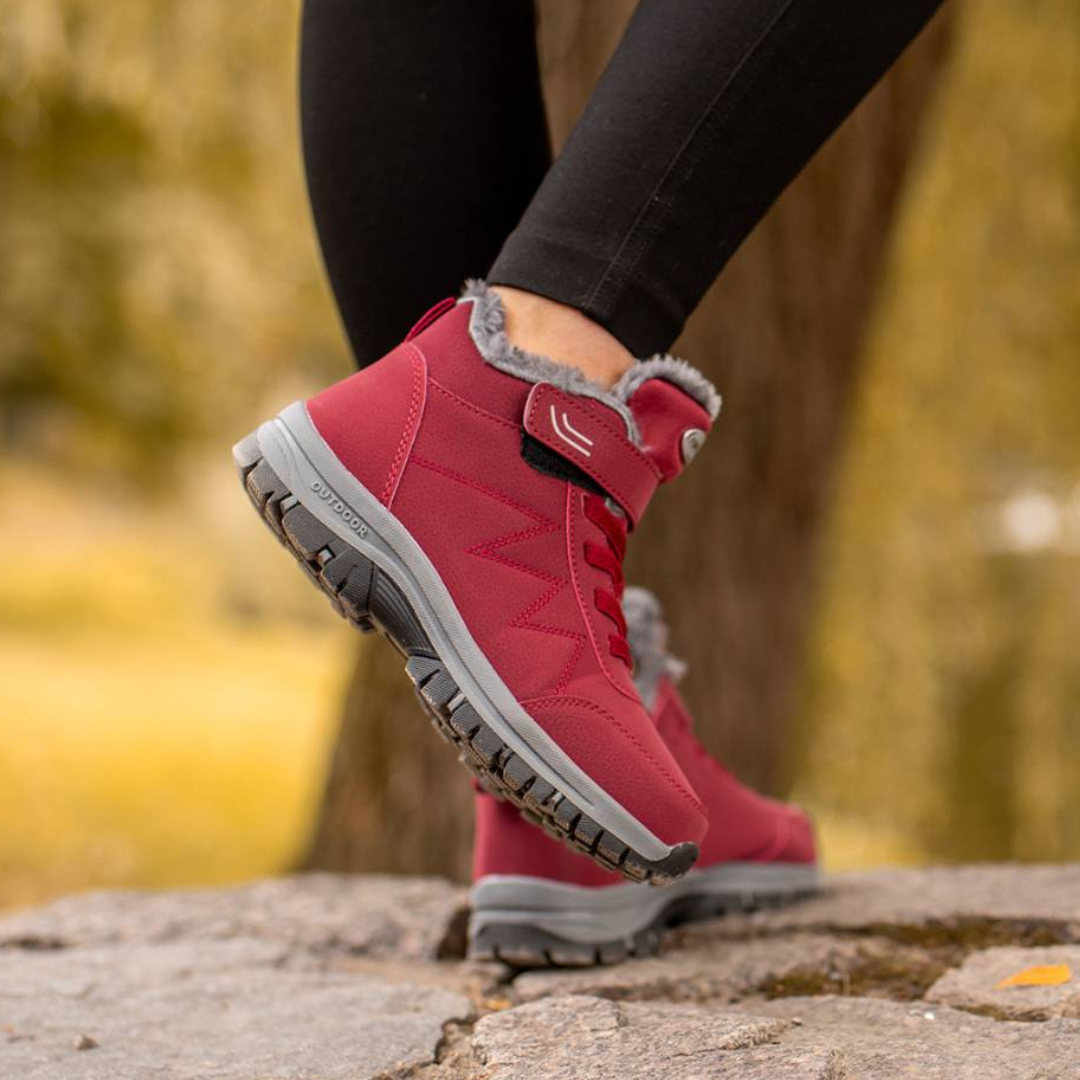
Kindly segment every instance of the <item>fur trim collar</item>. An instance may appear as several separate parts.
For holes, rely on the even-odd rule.
[[[711,382],[687,362],[666,354],[659,354],[649,359],[641,361],[623,375],[611,391],[625,401],[645,382],[654,378],[661,378],[673,384],[698,402],[708,413],[711,420],[715,421],[721,409],[721,397]]]
[[[651,709],[655,701],[660,680],[665,674],[676,683],[685,674],[686,664],[672,656],[667,652],[668,629],[663,620],[660,602],[650,591],[639,587],[628,587],[625,591],[622,604],[627,624],[628,639],[635,666],[634,671],[635,683],[645,705]]]
[[[598,400],[618,413],[624,420],[630,438],[640,445],[640,436],[628,403],[632,395],[642,383],[652,378],[662,378],[677,386],[700,403],[715,420],[720,408],[720,397],[710,382],[698,371],[686,362],[667,355],[657,355],[636,365],[609,389],[591,379],[576,367],[555,362],[546,356],[523,350],[510,342],[505,331],[505,311],[498,295],[481,280],[467,280],[460,303],[473,303],[469,330],[480,354],[491,365],[508,374],[531,383],[548,382],[569,393]]]

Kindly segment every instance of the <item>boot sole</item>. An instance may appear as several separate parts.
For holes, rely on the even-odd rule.
[[[309,577],[329,598],[335,610],[362,631],[379,630],[406,659],[405,669],[437,731],[460,751],[461,760],[489,790],[516,805],[526,818],[604,867],[635,882],[665,885],[681,879],[699,854],[696,843],[665,844],[575,764],[517,702],[473,640],[433,566],[402,524],[341,464],[314,427],[303,404],[298,401],[236,445],[232,453],[247,494],[278,540],[291,552]]]
[[[733,912],[750,912],[768,907],[777,907],[813,895],[818,889],[817,867],[812,864],[772,864],[730,863],[703,870],[695,870],[661,893],[625,883],[597,888],[571,885],[524,876],[490,875],[480,880],[472,889],[468,955],[472,960],[495,960],[520,968],[596,966],[659,954],[664,929]]]

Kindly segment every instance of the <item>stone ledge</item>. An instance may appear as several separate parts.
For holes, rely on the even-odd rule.
[[[459,948],[464,890],[435,879],[313,875],[228,889],[87,894],[0,920],[0,1077],[25,1080],[336,1080],[470,1080],[735,1077],[810,1080],[919,1078],[958,1080],[1080,1080],[1080,943],[1080,867],[1002,867],[877,872],[837,877],[826,895],[785,910],[713,920],[669,934],[666,956],[604,969],[524,973],[445,958]],[[998,990],[1000,978],[1045,963],[1069,963],[1070,979],[1059,986]]]
[[[756,1015],[795,1023],[781,1038],[785,1046],[829,1044],[843,1059],[845,1077],[861,1080],[897,1080],[1077,1080],[1080,1076],[1080,1021],[1055,1019],[1043,1024],[1000,1022],[943,1007],[856,998],[822,997],[786,999],[743,1006]]]
[[[439,878],[368,875],[311,874],[261,881],[235,888],[165,891],[108,891],[79,894],[0,920],[0,947],[53,948],[93,945],[154,943],[185,939],[252,937],[280,941],[312,950],[330,950],[365,956],[398,959],[435,959],[448,952],[460,955],[464,945],[462,917],[467,905],[467,891]]]
[[[610,1077],[663,1076],[665,1080],[697,1080],[705,1076],[771,1080],[831,1080],[847,1075],[841,1068],[840,1055],[828,1045],[805,1041],[793,1049],[779,1044],[779,1037],[791,1024],[771,1019],[668,1004],[619,1003],[586,996],[555,996],[481,1019],[474,1029],[472,1046],[478,1067],[485,1080],[522,1080],[539,1076],[564,1080],[599,1080]]]
[[[251,939],[120,945],[49,952],[13,952],[0,957],[0,1076],[14,1080],[146,1080],[150,1076],[176,1080],[299,1080],[350,1080],[429,1064],[448,1018],[469,1016],[472,1006],[465,997],[430,988],[289,965],[287,946]]]
[[[787,935],[748,939],[704,940],[698,947],[670,946],[662,958],[631,961],[616,967],[526,972],[515,977],[509,992],[515,1002],[527,1002],[555,994],[589,994],[614,1000],[731,1003],[750,996],[779,997],[837,993],[908,1000],[917,999],[946,971],[947,964],[936,952],[900,945],[885,938],[832,936],[821,933],[793,932]]]
[[[961,966],[948,972],[929,989],[925,999],[997,1018],[1036,1021],[1057,1017],[1080,1018],[1080,945],[1043,948],[997,947],[971,954]],[[1072,975],[1066,982],[1052,985],[1018,985],[999,987],[999,983],[1033,967],[1046,967],[1063,965]]]
[[[723,933],[741,937],[751,933],[776,933],[799,929],[879,933],[923,943],[937,934],[943,939],[983,944],[982,938],[1026,936],[1036,945],[1080,941],[1080,864],[987,864],[974,866],[882,870],[836,875],[822,894],[795,906],[727,918]]]

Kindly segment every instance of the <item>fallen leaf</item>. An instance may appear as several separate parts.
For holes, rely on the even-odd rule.
[[[1066,962],[1061,964],[1034,966],[1023,970],[998,982],[995,988],[999,989],[1011,987],[1038,986],[1053,986],[1062,985],[1071,981],[1072,975],[1070,967]]]

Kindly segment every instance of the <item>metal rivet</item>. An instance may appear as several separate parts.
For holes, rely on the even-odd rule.
[[[689,464],[704,444],[706,436],[705,431],[695,428],[691,428],[684,431],[681,438],[681,454],[684,464]]]

